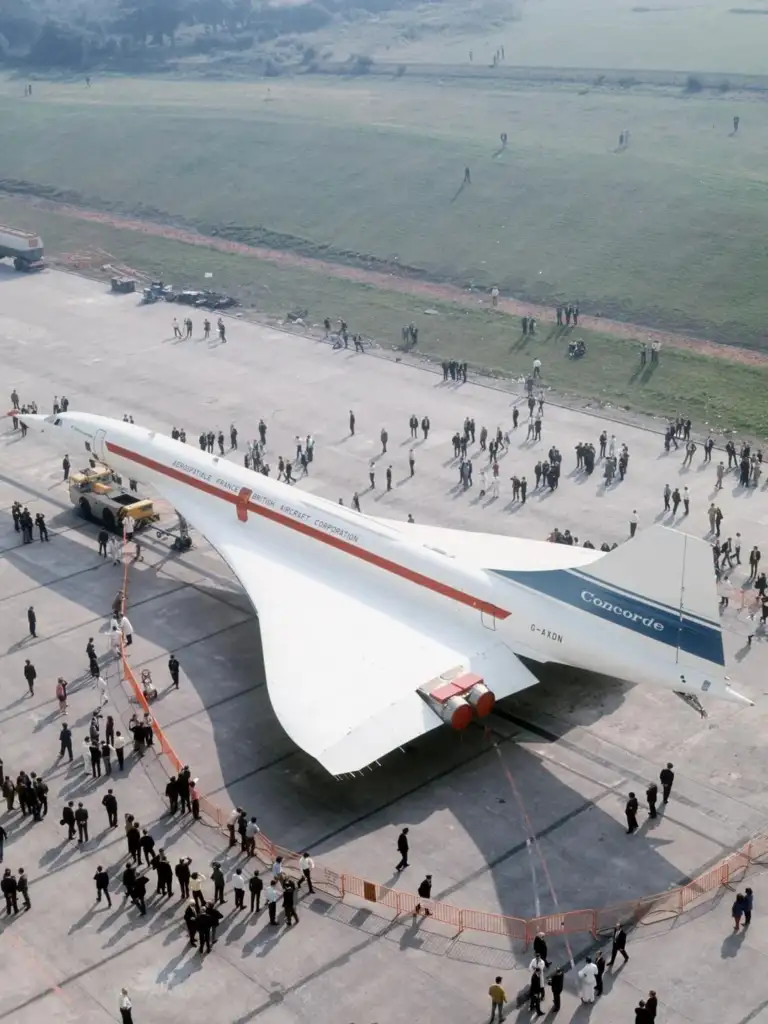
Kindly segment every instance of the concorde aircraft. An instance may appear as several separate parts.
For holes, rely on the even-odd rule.
[[[269,696],[279,721],[291,738],[333,774],[353,773],[444,722],[459,729],[491,712],[494,702],[537,683],[536,665],[555,663],[605,674],[631,683],[667,688],[703,713],[700,697],[714,697],[745,704],[753,703],[732,689],[727,677],[710,547],[703,541],[664,527],[651,527],[609,553],[564,545],[391,521],[355,512],[143,427],[95,415],[69,412],[51,416],[23,416],[26,425],[70,453],[87,453],[125,477],[139,480],[170,503],[211,543],[241,582],[258,613]]]

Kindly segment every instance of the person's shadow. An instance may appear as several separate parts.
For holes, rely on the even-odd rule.
[[[725,959],[735,957],[739,952],[743,943],[747,933],[747,929],[742,929],[738,932],[731,932],[723,941],[721,948],[721,958]]]

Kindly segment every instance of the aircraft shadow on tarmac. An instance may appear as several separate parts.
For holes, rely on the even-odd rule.
[[[588,751],[568,756],[568,732],[588,725],[622,705],[626,688],[610,680],[558,668],[535,670],[542,684],[523,695],[504,700],[486,724],[457,735],[445,727],[420,738],[354,778],[334,779],[292,743],[273,714],[266,686],[258,621],[242,591],[210,557],[174,556],[195,578],[194,585],[155,570],[154,560],[167,562],[162,543],[145,546],[146,562],[131,570],[128,611],[135,631],[132,659],[133,668],[150,667],[161,694],[153,709],[178,752],[201,775],[204,791],[225,809],[238,805],[257,815],[267,835],[296,850],[308,849],[338,870],[366,873],[366,849],[380,865],[383,846],[387,868],[374,880],[414,891],[426,871],[434,874],[434,896],[462,906],[489,906],[489,882],[504,914],[525,916],[556,911],[544,872],[527,840],[534,832],[561,909],[599,907],[678,885],[682,872],[663,857],[663,840],[625,836],[622,809],[629,788],[643,795],[645,779],[627,779],[616,767],[590,763]],[[32,583],[84,608],[94,618],[78,628],[77,651],[103,625],[120,582],[119,571],[97,557],[94,525],[83,528],[94,540],[89,548],[67,528],[79,523],[74,513],[56,518],[61,530],[48,545],[21,546],[6,513],[0,520],[0,556]],[[526,707],[545,709],[573,705],[573,725],[563,725],[562,748],[553,744],[554,737],[525,723]],[[404,824],[411,828],[413,866],[401,877],[394,874],[396,834]],[[181,692],[168,691],[167,651],[177,650],[184,674]],[[211,731],[223,785],[213,791],[204,778],[218,775],[210,755],[205,766],[205,734]],[[301,621],[296,619],[296,658],[301,658]],[[553,767],[556,758],[576,765],[575,770]],[[45,622],[39,621],[41,640],[46,641]],[[537,752],[551,746],[550,761]],[[34,498],[27,492],[29,506],[34,515]]]

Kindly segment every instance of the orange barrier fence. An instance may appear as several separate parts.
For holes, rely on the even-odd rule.
[[[434,900],[424,900],[403,890],[390,888],[347,873],[338,873],[321,865],[315,865],[312,875],[313,888],[340,901],[350,898],[393,911],[395,916],[418,913],[417,906],[429,911],[431,919],[455,929],[457,935],[467,930],[494,934],[529,945],[537,934],[555,937],[581,933],[596,936],[612,930],[616,924],[650,924],[676,916],[722,889],[732,887],[743,879],[751,866],[768,863],[768,835],[760,835],[685,885],[671,890],[599,909],[583,909],[526,919],[459,907]],[[284,873],[296,878],[301,877],[300,854],[273,843],[262,832],[256,836],[255,856],[265,867],[270,865],[281,855]],[[153,716],[153,730],[164,768],[177,775],[184,765]],[[221,830],[226,832],[231,811],[224,811],[205,796],[200,799],[200,812]],[[144,711],[151,711],[126,657],[123,646],[121,659],[124,677],[131,689],[135,700]],[[127,567],[126,563],[123,594],[127,594]]]

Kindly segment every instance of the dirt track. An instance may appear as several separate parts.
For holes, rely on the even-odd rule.
[[[490,298],[452,286],[416,280],[394,274],[362,269],[303,256],[291,252],[247,245],[156,222],[129,218],[49,200],[27,197],[23,201],[68,217],[102,224],[117,229],[130,231],[266,261],[279,265],[296,267],[397,292],[420,296],[430,300],[454,303],[475,310],[479,304],[490,305]],[[746,365],[768,365],[768,353],[713,342],[709,340],[596,317],[582,316],[579,325],[619,338],[654,340],[665,346],[688,350]],[[552,317],[552,308],[539,306],[509,298],[500,298],[499,311],[512,316],[533,315],[544,320]]]

